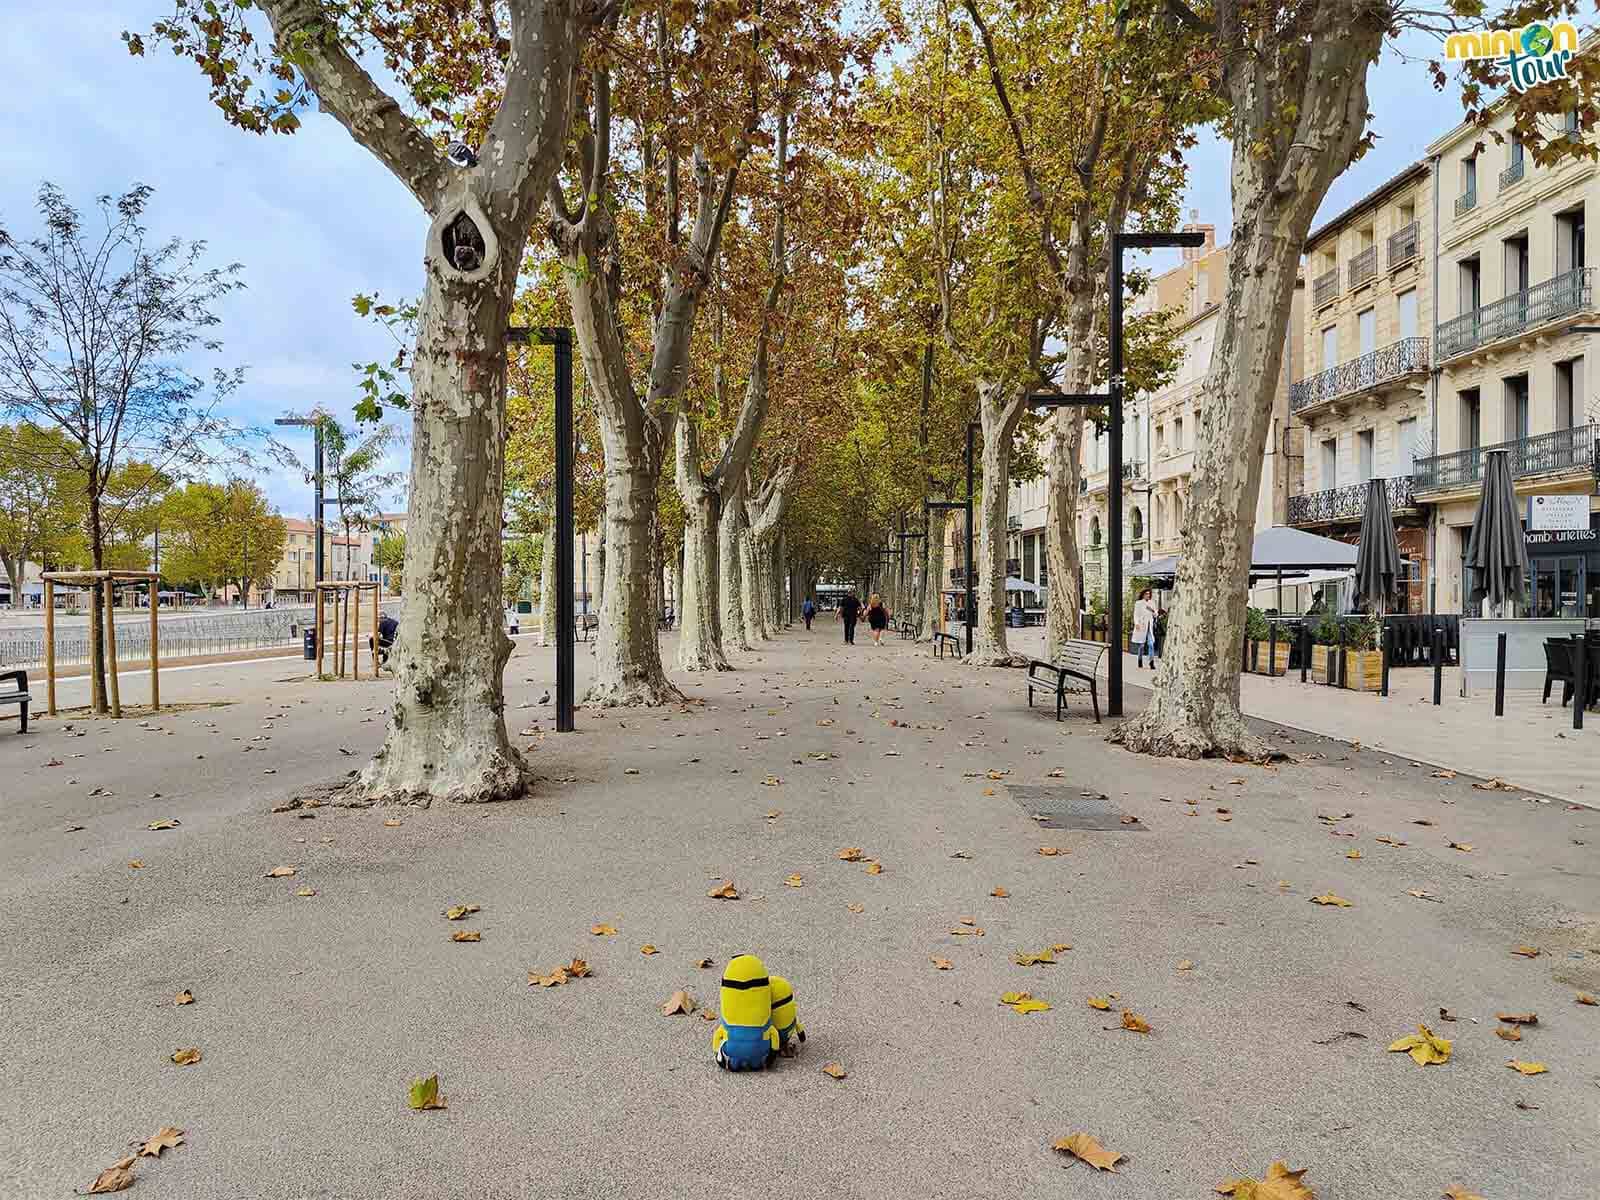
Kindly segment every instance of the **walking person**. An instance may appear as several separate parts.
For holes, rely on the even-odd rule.
[[[862,606],[860,601],[853,591],[846,594],[839,602],[839,613],[844,625],[844,636],[845,644],[854,645],[855,627]]]
[[[1142,669],[1147,653],[1150,659],[1150,668],[1155,669],[1156,645],[1156,610],[1152,600],[1152,590],[1147,588],[1140,592],[1133,608],[1133,629],[1132,638],[1138,654],[1138,666]]]
[[[801,608],[801,614],[804,621],[805,627],[809,632],[812,628],[812,622],[817,611],[816,606],[812,599],[808,596],[804,601]]]
[[[889,622],[889,614],[878,593],[871,593],[867,609],[867,619],[872,633],[874,644],[881,645],[881,637]]]

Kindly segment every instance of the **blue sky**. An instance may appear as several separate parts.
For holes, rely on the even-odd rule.
[[[153,45],[141,59],[130,58],[118,35],[125,28],[142,30],[171,7],[168,0],[80,0],[43,4],[1,0],[0,55],[7,83],[0,96],[0,224],[19,237],[34,231],[33,196],[42,179],[58,184],[81,206],[140,182],[156,188],[148,221],[154,234],[205,239],[217,263],[241,262],[248,286],[224,305],[220,365],[247,367],[246,384],[230,401],[232,415],[243,424],[269,424],[275,416],[320,405],[348,417],[355,395],[351,363],[393,353],[387,333],[354,317],[349,300],[358,291],[411,296],[420,285],[424,218],[411,196],[329,118],[313,112],[293,137],[247,135],[227,125],[207,99],[205,83],[194,66]],[[1453,92],[1435,93],[1423,70],[1430,43],[1418,35],[1405,44],[1415,62],[1388,52],[1368,78],[1379,143],[1333,186],[1321,215],[1334,214],[1418,157],[1427,143],[1459,121],[1460,105]],[[1190,156],[1191,175],[1185,207],[1217,226],[1219,242],[1229,238],[1228,147],[1208,133]],[[310,508],[308,490],[296,472],[265,473],[260,482],[286,515],[304,515]],[[309,460],[308,437],[287,439]]]

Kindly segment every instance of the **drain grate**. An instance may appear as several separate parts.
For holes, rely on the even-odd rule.
[[[1105,794],[1085,795],[1080,788],[1028,785],[1008,785],[1009,793],[1040,828],[1085,831],[1146,831],[1142,822],[1124,822],[1124,814]]]

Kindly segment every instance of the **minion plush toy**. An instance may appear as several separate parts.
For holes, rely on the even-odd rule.
[[[797,1009],[792,985],[782,977],[774,975],[769,978],[772,1002],[772,1020],[778,1034],[780,1050],[792,1054],[798,1052],[798,1044],[805,1042],[805,1032],[797,1017]],[[792,1048],[790,1042],[796,1043]]]
[[[727,965],[721,982],[719,1023],[713,1035],[713,1050],[719,1066],[733,1070],[756,1070],[764,1068],[776,1057],[780,1046],[779,1035],[773,1023],[773,996],[765,965],[760,958],[747,954],[735,957]]]

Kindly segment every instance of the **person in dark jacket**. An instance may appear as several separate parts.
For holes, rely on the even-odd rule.
[[[890,615],[879,594],[872,592],[866,611],[869,626],[872,631],[874,644],[881,644],[881,637],[888,624]]]
[[[801,614],[803,618],[806,630],[811,630],[813,620],[817,611],[816,606],[812,599],[808,596],[804,601],[801,608]]]
[[[851,591],[845,595],[839,603],[839,612],[844,625],[844,639],[846,644],[854,645],[855,628],[862,605],[859,598]]]

